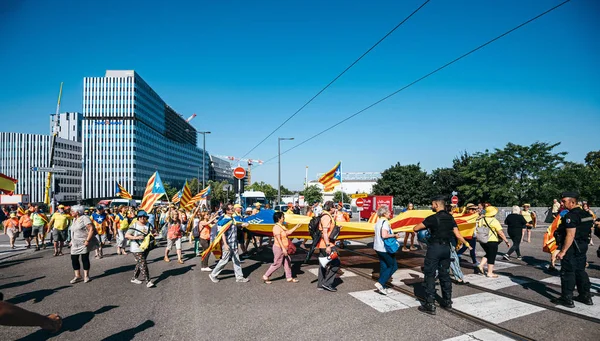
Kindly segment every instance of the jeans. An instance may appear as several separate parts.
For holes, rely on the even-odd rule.
[[[277,246],[273,246],[274,261],[267,271],[264,276],[268,278],[278,269],[283,265],[284,267],[285,275],[287,279],[291,279],[292,277],[291,262],[291,258],[288,256],[284,256],[282,249]]]
[[[339,259],[334,259],[324,268],[319,265],[318,283],[317,287],[319,288],[323,286],[333,287],[336,275],[340,268],[341,264]],[[320,257],[327,257],[326,249],[320,249]]]
[[[472,237],[471,239],[464,238],[468,241],[472,248],[472,250],[470,250],[470,254],[472,261],[473,264],[477,264],[476,249],[477,241],[476,237]],[[463,245],[460,250],[457,251],[457,255],[460,256],[468,249],[465,245]]]
[[[522,229],[508,229],[508,233],[513,243],[513,244],[509,249],[507,252],[508,257],[509,256],[514,252],[516,252],[517,256],[517,257],[521,257],[520,249],[520,245],[522,238]]]
[[[457,254],[454,246],[450,246],[450,257],[453,259],[450,264],[450,267],[452,271],[454,278],[457,280],[463,281],[464,280],[464,276],[461,269],[460,264],[460,259]]]
[[[378,282],[383,286],[385,285],[396,271],[398,269],[398,265],[396,259],[396,254],[392,253],[375,251],[379,257],[380,265],[380,274]]]
[[[212,276],[218,276],[228,262],[232,259],[233,261],[233,266],[236,279],[244,278],[239,257],[236,249],[229,248],[228,250],[223,249],[222,257],[212,272]]]
[[[426,303],[434,304],[436,291],[435,288],[435,281],[436,269],[438,272],[438,276],[442,292],[442,298],[447,302],[451,302],[452,290],[452,283],[449,276],[450,258],[450,249],[451,247],[449,243],[442,244],[438,243],[431,243],[428,247],[425,259],[424,266],[426,297]]]
[[[208,249],[209,245],[209,240],[207,240],[199,238],[198,240],[199,240],[200,245],[202,248],[204,250]],[[207,268],[210,255],[210,253],[206,255],[206,256],[203,260],[202,258],[201,264],[202,268]]]
[[[561,269],[560,273],[561,277],[561,296],[569,300],[572,300],[574,289],[576,285],[578,292],[581,297],[590,297],[590,290],[591,286],[589,277],[585,270],[586,261],[587,261],[586,255],[588,248],[588,243],[573,241],[573,243],[566,253],[561,263]]]

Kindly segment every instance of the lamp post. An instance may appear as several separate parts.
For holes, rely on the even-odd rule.
[[[198,192],[198,193],[203,189],[205,188],[205,176],[206,166],[205,168],[206,163],[205,159],[206,155],[206,134],[211,134],[211,132],[209,131],[195,131],[195,133],[204,135],[203,136],[203,145],[202,166],[202,188],[199,187]],[[187,129],[184,130],[187,132],[191,132],[191,130]]]
[[[276,205],[279,205],[281,202],[281,155],[280,142],[283,140],[294,140],[294,138],[283,138],[279,137],[278,140],[278,194],[277,201]]]

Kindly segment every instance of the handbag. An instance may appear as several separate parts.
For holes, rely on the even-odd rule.
[[[331,231],[331,232],[329,235],[329,241],[333,243],[335,243],[335,242],[339,236],[341,227],[337,225],[335,225]]]
[[[383,241],[386,252],[394,254],[395,253],[399,250],[399,244],[398,240],[394,237],[390,238],[385,238],[385,239],[380,235]],[[383,229],[383,225],[386,220],[382,220],[381,226],[381,230]],[[394,231],[389,231],[392,232]]]

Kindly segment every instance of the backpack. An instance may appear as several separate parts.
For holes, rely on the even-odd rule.
[[[198,221],[198,225],[194,226],[192,230],[192,235],[195,239],[200,237],[200,221]]]
[[[320,222],[322,215],[323,214],[319,215],[313,216],[309,222],[308,226],[308,230],[311,237],[313,241],[313,243],[318,243],[321,238],[322,233],[323,232],[319,230]]]
[[[485,224],[484,226],[480,226],[476,227],[476,237],[479,242],[484,244],[488,242],[490,237],[490,233],[492,233],[498,237],[496,233],[489,225],[485,218],[486,217],[482,218]]]
[[[126,231],[129,227],[130,221],[126,218],[121,215],[122,214],[117,214],[117,215],[119,218],[119,229],[122,231]]]

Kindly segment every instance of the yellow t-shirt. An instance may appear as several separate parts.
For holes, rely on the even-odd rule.
[[[489,236],[488,242],[499,242],[499,233],[502,229],[502,227],[500,223],[496,218],[490,217],[485,217],[483,218],[479,219],[478,224],[482,224],[479,226],[485,226],[486,221],[492,231],[490,231]]]
[[[527,211],[523,210],[521,213],[522,215],[525,219],[527,223],[531,223],[533,220],[531,215],[531,211]]]
[[[64,213],[58,213],[58,212],[53,214],[51,220],[53,221],[53,225],[52,226],[56,229],[62,231],[66,229],[67,229],[71,216]]]

